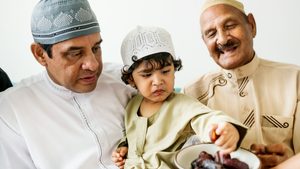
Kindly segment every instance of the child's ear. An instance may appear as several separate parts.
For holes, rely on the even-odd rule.
[[[133,88],[137,88],[136,87],[135,83],[132,77],[130,77],[127,81],[131,87],[132,86]]]

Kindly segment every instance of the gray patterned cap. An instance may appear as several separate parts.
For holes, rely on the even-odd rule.
[[[166,52],[172,55],[173,58],[175,58],[175,53],[171,37],[169,33],[164,29],[159,27],[151,27],[137,26],[136,28],[129,32],[122,42],[121,51],[121,53],[124,65],[129,66],[129,67],[133,64],[132,57],[135,56],[137,60],[150,55],[162,52]]]
[[[66,40],[89,34],[100,32],[99,24],[96,17],[91,8],[87,0],[40,0],[33,10],[31,21],[31,29],[34,41],[38,43],[45,44],[54,44]]]

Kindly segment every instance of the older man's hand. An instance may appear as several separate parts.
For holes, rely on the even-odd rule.
[[[288,159],[288,150],[286,146],[284,144],[278,143],[279,144],[275,144],[265,145],[267,146],[260,144],[252,144],[250,148],[252,152],[256,154],[259,158],[261,161],[261,165],[262,163],[261,169],[267,169],[275,166]]]

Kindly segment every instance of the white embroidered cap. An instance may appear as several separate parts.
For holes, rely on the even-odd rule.
[[[129,32],[122,42],[121,50],[121,54],[123,61],[124,65],[129,66],[129,67],[134,63],[132,59],[134,56],[135,60],[137,60],[150,55],[163,52],[166,52],[172,55],[173,58],[175,58],[175,54],[173,45],[172,40],[170,35],[165,29],[158,27],[153,27],[137,26],[136,28]]]

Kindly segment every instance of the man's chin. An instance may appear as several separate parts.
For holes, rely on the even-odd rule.
[[[231,62],[233,61],[225,60],[227,61],[222,61],[217,64],[224,69],[231,70],[229,69],[234,69],[240,66],[235,62]]]
[[[93,91],[94,89],[95,91],[96,85],[96,84],[92,85],[86,85],[80,86],[76,88],[73,89],[74,92],[79,93],[88,93]]]

